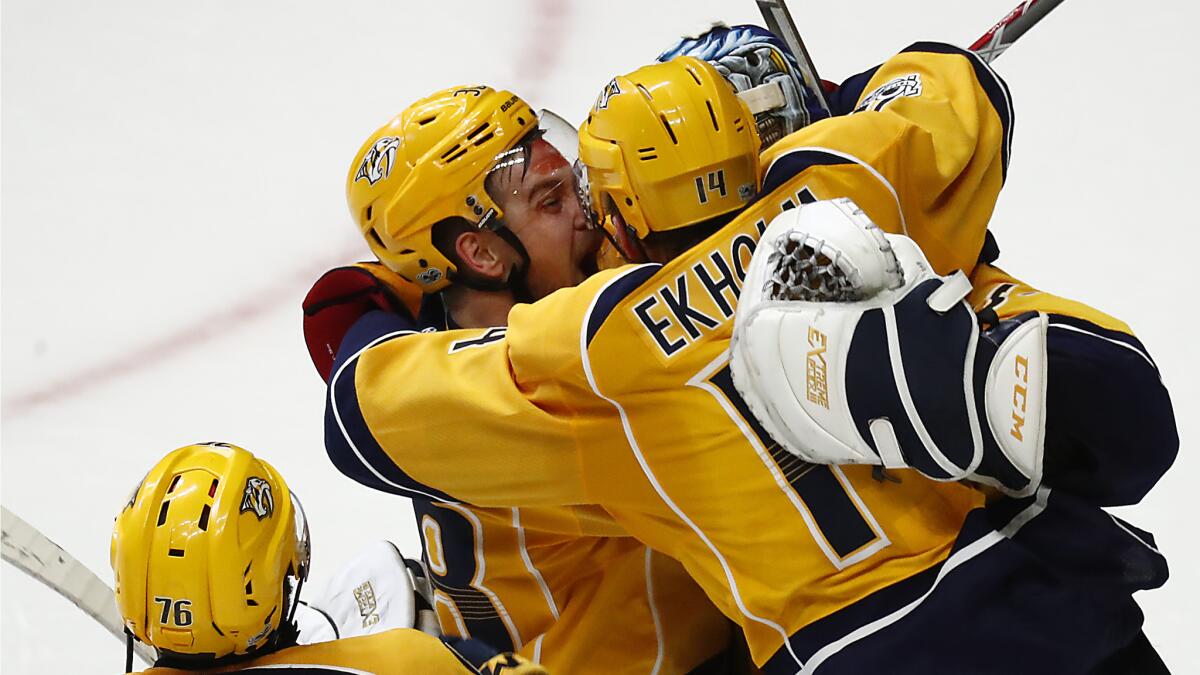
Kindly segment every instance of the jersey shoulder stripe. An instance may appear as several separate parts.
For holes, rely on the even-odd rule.
[[[901,232],[905,235],[909,234],[908,226],[899,193],[889,180],[877,169],[869,163],[860,158],[845,152],[821,147],[797,147],[790,150],[784,150],[779,154],[774,155],[766,169],[767,178],[772,181],[770,193],[765,188],[761,193],[765,198],[786,185],[807,169],[816,166],[858,165],[864,169],[884,187],[891,196],[894,202]],[[790,207],[786,201],[781,207],[785,210]],[[786,138],[779,144],[788,142]]]
[[[917,42],[900,53],[924,53],[961,55],[971,63],[977,80],[997,113],[1001,122],[1004,138],[1001,149],[1002,176],[1006,178],[1012,139],[1014,115],[1009,88],[1005,82],[978,54],[949,44],[934,42]]]
[[[585,344],[590,345],[593,338],[609,315],[613,312],[620,302],[658,272],[663,267],[657,263],[639,265],[623,273],[604,286],[596,297],[588,317],[586,327],[586,340]]]
[[[456,499],[446,493],[418,482],[398,467],[387,455],[373,436],[360,409],[355,382],[359,358],[367,349],[400,337],[414,334],[414,324],[398,315],[378,311],[365,314],[349,332],[340,349],[330,381],[326,410],[325,443],[328,456],[337,469],[351,479],[377,490],[407,497],[457,503]]]
[[[868,84],[882,66],[876,66],[868,70],[850,77],[843,81],[829,98],[829,103],[833,116],[839,116],[851,113],[857,105]]]
[[[1049,327],[1054,328],[1065,329],[1117,344],[1130,350],[1142,358],[1158,372],[1158,367],[1141,341],[1130,333],[1106,328],[1085,319],[1052,312],[1049,316]]]
[[[818,148],[798,148],[777,157],[768,167],[764,176],[761,190],[759,194],[760,198],[769,195],[787,182],[807,169],[814,166],[826,166],[855,163],[849,157]]]

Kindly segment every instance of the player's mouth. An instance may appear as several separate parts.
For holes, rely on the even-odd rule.
[[[576,257],[576,268],[580,282],[599,272],[598,257],[603,239],[599,230],[588,230],[577,233],[581,239],[578,243]]]

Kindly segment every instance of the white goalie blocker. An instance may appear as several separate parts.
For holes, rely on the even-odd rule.
[[[1032,493],[1040,483],[1044,434],[1046,377],[1046,316],[1032,313],[982,335],[973,311],[964,300],[972,287],[961,271],[945,278],[935,274],[917,245],[909,237],[884,233],[849,199],[816,202],[783,212],[767,227],[752,258],[740,298],[731,350],[732,382],[766,431],[788,452],[817,464],[866,464],[915,469],[936,480],[977,480],[1018,496]]]

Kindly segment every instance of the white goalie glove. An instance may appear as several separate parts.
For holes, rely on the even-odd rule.
[[[738,308],[731,352],[733,383],[765,430],[785,449],[806,461],[822,464],[870,464],[893,468],[913,468],[935,480],[977,480],[1018,496],[1031,493],[1040,482],[1043,450],[1046,382],[1046,316],[1034,312],[1008,321],[982,335],[974,313],[964,300],[972,287],[961,271],[947,278],[936,275],[915,243],[906,236],[885,234],[848,198],[809,204],[782,213],[766,228],[749,266]]]

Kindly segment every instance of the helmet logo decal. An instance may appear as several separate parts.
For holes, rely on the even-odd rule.
[[[251,637],[247,640],[247,649],[253,648],[256,646],[271,633],[272,629],[269,618],[268,620],[257,634]]]
[[[442,277],[442,273],[440,269],[436,268],[428,268],[416,275],[416,280],[420,283],[428,285],[438,282]]]
[[[621,93],[617,80],[614,78],[603,89],[594,107],[594,110],[600,110],[607,109],[611,97]]]
[[[256,477],[249,477],[245,487],[239,513],[252,512],[261,520],[272,515],[274,510],[273,496],[270,485],[266,480]]]
[[[366,153],[355,176],[355,182],[365,179],[372,185],[384,178],[390,176],[397,150],[400,144],[400,138],[390,136],[379,139]]]

